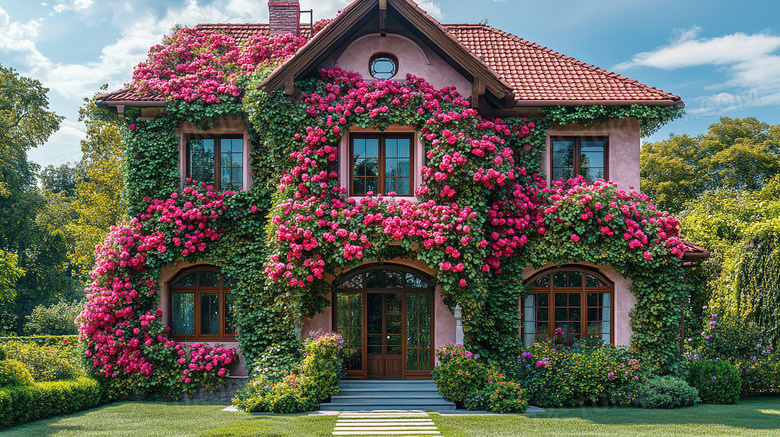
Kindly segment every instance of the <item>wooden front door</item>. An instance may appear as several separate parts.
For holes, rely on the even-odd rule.
[[[401,378],[402,374],[402,293],[367,293],[367,334],[368,378]]]
[[[344,338],[343,355],[347,379],[387,378],[416,379],[430,379],[434,361],[433,339],[434,315],[434,289],[429,278],[413,270],[400,266],[386,264],[367,267],[351,272],[335,282],[336,288],[334,300],[333,322],[335,330]]]

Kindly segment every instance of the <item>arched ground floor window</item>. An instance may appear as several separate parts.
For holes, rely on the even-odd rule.
[[[545,270],[532,276],[525,284],[532,289],[532,293],[524,299],[522,307],[522,338],[526,348],[536,342],[542,342],[555,335],[558,329],[564,346],[573,347],[585,340],[590,341],[600,340],[610,344],[614,344],[614,284],[597,271],[578,266],[564,266],[566,267]]]
[[[235,285],[235,280],[221,273],[221,269],[214,267],[197,267],[181,271],[170,283],[170,291],[169,295],[170,303],[171,321],[170,325],[172,338],[184,341],[235,341],[235,330],[233,308],[234,301],[231,292]]]

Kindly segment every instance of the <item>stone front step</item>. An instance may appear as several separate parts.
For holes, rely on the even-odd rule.
[[[332,433],[333,436],[346,435],[377,436],[382,435],[394,435],[410,437],[424,435],[440,436],[438,428],[425,412],[418,411],[379,410],[381,411],[368,411],[342,412]]]
[[[334,411],[387,410],[434,410],[438,411],[455,410],[455,404],[445,401],[439,394],[433,381],[370,380],[365,381],[341,381],[339,394],[332,397],[330,403],[324,403],[319,407],[323,410]]]

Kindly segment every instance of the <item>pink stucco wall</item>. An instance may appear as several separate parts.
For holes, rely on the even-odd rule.
[[[593,125],[585,127],[571,124],[563,126],[558,126],[548,131],[548,136],[546,142],[546,152],[542,158],[542,170],[546,175],[549,184],[551,171],[550,166],[550,156],[551,150],[550,137],[559,136],[608,136],[608,179],[618,183],[618,187],[628,191],[632,185],[638,192],[640,188],[640,122],[634,118],[612,120],[605,125]]]
[[[632,280],[621,275],[609,265],[595,265],[591,263],[573,263],[573,264],[595,268],[608,279],[614,283],[613,315],[614,319],[614,337],[616,345],[629,345],[631,340],[632,330],[630,326],[630,321],[629,312],[636,304],[637,300],[629,288],[631,284]],[[530,266],[523,270],[522,275],[525,278],[530,278],[539,271],[555,267],[555,264],[550,263],[539,269],[535,269]],[[520,312],[522,309],[522,302],[520,302],[518,307]]]
[[[438,89],[454,85],[462,95],[469,96],[471,92],[471,82],[465,78],[441,58],[432,52],[426,51],[409,38],[395,34],[387,34],[384,38],[379,34],[369,34],[357,39],[349,45],[336,61],[336,65],[347,71],[355,71],[360,73],[364,80],[370,81],[374,80],[369,71],[369,61],[372,56],[379,53],[390,53],[398,58],[399,70],[394,80],[403,82],[408,74],[424,78]]]

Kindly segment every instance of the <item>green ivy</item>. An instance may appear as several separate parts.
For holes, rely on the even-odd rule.
[[[548,119],[551,124],[565,125],[571,123],[586,126],[593,124],[604,124],[614,119],[637,118],[640,122],[640,133],[642,137],[650,136],[667,123],[684,116],[684,110],[676,106],[650,106],[642,105],[620,106],[608,106],[595,105],[591,106],[565,106],[545,107],[541,109],[542,118]]]

